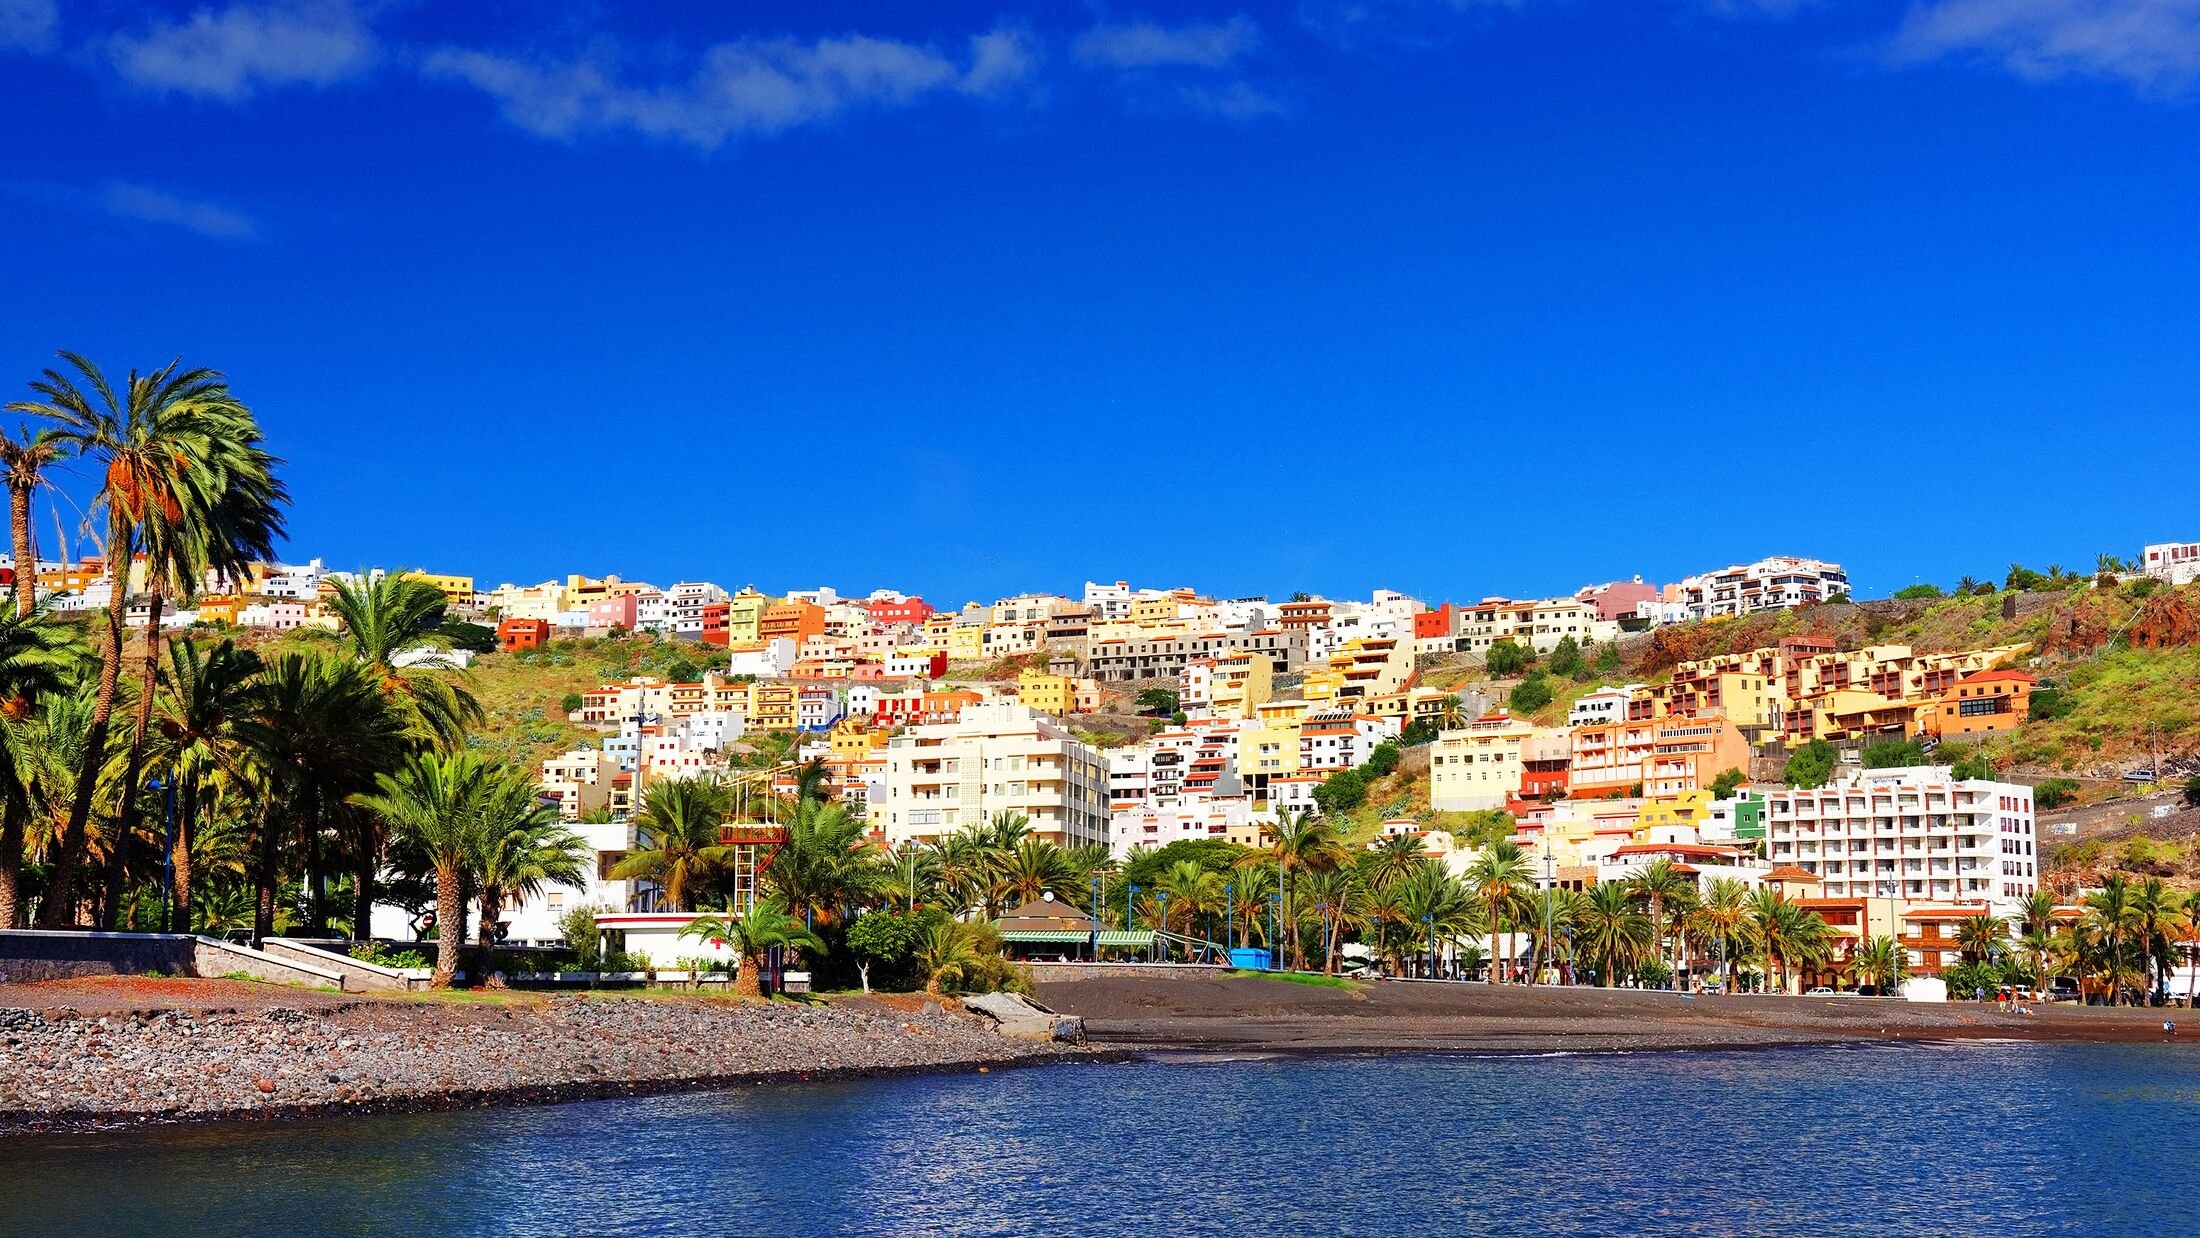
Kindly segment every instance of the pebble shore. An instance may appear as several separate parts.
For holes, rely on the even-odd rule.
[[[926,1002],[909,1011],[870,1001],[803,1006],[783,1003],[561,996],[531,1004],[365,1002],[319,1009],[173,1010],[103,1014],[0,1008],[0,1134],[116,1127],[158,1121],[249,1118],[547,1101],[780,1080],[967,1069],[1060,1060],[1081,1050],[1001,1035],[988,1021]]]

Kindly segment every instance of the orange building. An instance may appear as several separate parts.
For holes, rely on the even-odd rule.
[[[824,635],[826,628],[826,617],[824,608],[814,603],[796,600],[777,603],[767,607],[762,614],[759,624],[759,639],[766,642],[778,638],[790,639],[799,646],[805,639]]]
[[[1921,720],[1923,730],[1938,738],[1988,735],[2015,729],[2028,718],[2030,697],[2037,681],[2030,675],[2016,670],[1980,671],[1960,679]]]
[[[513,652],[538,649],[549,640],[550,628],[549,621],[538,619],[507,619],[500,622],[497,629],[497,636],[500,648],[507,652]]]
[[[730,645],[731,604],[724,602],[703,604],[700,614],[702,626],[699,639],[703,644],[723,648]]]

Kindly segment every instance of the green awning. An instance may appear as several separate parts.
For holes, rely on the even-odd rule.
[[[1091,944],[1092,933],[1072,930],[1005,930],[1000,934],[1004,942],[1034,944]],[[1150,932],[1135,932],[1116,930],[1103,930],[1098,934],[1099,944],[1104,947],[1149,948],[1153,945],[1154,934]]]

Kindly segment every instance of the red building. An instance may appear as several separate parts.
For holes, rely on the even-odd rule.
[[[934,610],[920,597],[913,597],[902,601],[878,600],[869,601],[865,605],[873,621],[882,625],[905,623],[921,625],[934,614]]]
[[[728,646],[730,641],[730,604],[725,602],[705,603],[701,609],[701,627],[700,639],[703,644],[723,648]]]
[[[497,629],[497,636],[500,648],[507,652],[513,652],[538,649],[549,640],[551,628],[549,621],[537,619],[505,619],[500,622]]]

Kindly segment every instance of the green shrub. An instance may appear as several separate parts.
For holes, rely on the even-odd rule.
[[[1526,669],[1535,660],[1532,651],[1507,638],[1494,642],[1484,654],[1484,667],[1491,676],[1510,677]]]
[[[1555,697],[1546,677],[1540,670],[1529,675],[1513,688],[1509,701],[1509,707],[1514,714],[1529,714],[1550,704]]]
[[[2034,803],[2037,810],[2052,810],[2073,802],[2081,785],[2072,778],[2050,778],[2034,786]]]
[[[1783,772],[1782,781],[1791,788],[1812,789],[1824,786],[1830,778],[1838,759],[1838,753],[1832,744],[1822,739],[1813,739],[1792,752]]]

